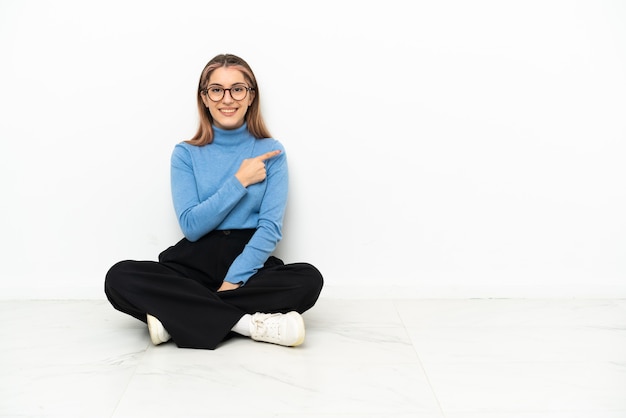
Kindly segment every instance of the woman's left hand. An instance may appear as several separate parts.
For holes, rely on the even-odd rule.
[[[223,291],[234,290],[240,287],[240,285],[224,281],[220,287],[217,291],[219,292]]]

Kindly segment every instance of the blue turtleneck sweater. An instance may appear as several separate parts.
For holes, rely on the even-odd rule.
[[[214,127],[214,141],[204,146],[196,146],[183,142],[176,145],[171,156],[171,184],[174,207],[182,232],[189,241],[196,241],[213,230],[257,229],[242,252],[233,262],[224,281],[244,284],[267,260],[282,237],[282,227],[288,188],[288,174],[285,150],[279,141],[270,138],[255,139],[244,126],[233,130],[225,130]],[[234,177],[244,159],[256,157],[272,150],[282,150],[281,154],[266,161],[267,176],[265,181],[245,187]]]

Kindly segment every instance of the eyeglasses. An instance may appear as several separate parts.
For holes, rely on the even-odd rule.
[[[249,91],[255,90],[242,84],[240,85],[234,85],[230,88],[225,88],[216,85],[210,86],[206,89],[201,90],[201,93],[208,96],[211,101],[217,102],[223,99],[227,90],[230,94],[233,100],[239,101],[245,99]]]

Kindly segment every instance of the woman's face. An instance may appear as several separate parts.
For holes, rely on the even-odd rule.
[[[232,92],[236,91],[235,96],[243,92],[242,88],[252,87],[246,81],[244,75],[240,70],[229,67],[219,67],[211,73],[207,86],[208,92],[201,95],[204,105],[208,108],[213,120],[215,126],[222,129],[236,129],[243,125],[248,108],[252,104],[254,97],[254,91],[248,91],[246,95],[242,99],[238,100],[233,99]],[[223,95],[221,99],[214,101],[220,94],[220,89],[222,89]],[[224,90],[234,88],[236,90]]]

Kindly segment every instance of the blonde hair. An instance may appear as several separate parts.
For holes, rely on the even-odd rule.
[[[201,95],[203,90],[207,88],[208,82],[213,71],[218,68],[225,67],[229,67],[237,69],[242,72],[246,80],[250,85],[254,92],[255,96],[245,116],[245,120],[247,124],[248,130],[254,137],[258,139],[271,137],[262,117],[260,107],[260,94],[256,79],[252,70],[245,60],[239,57],[231,54],[221,54],[216,56],[208,62],[202,71],[198,85],[197,96],[197,104],[200,118],[198,130],[194,136],[186,142],[192,145],[201,146],[209,144],[213,141],[213,119],[209,111],[204,104]]]

